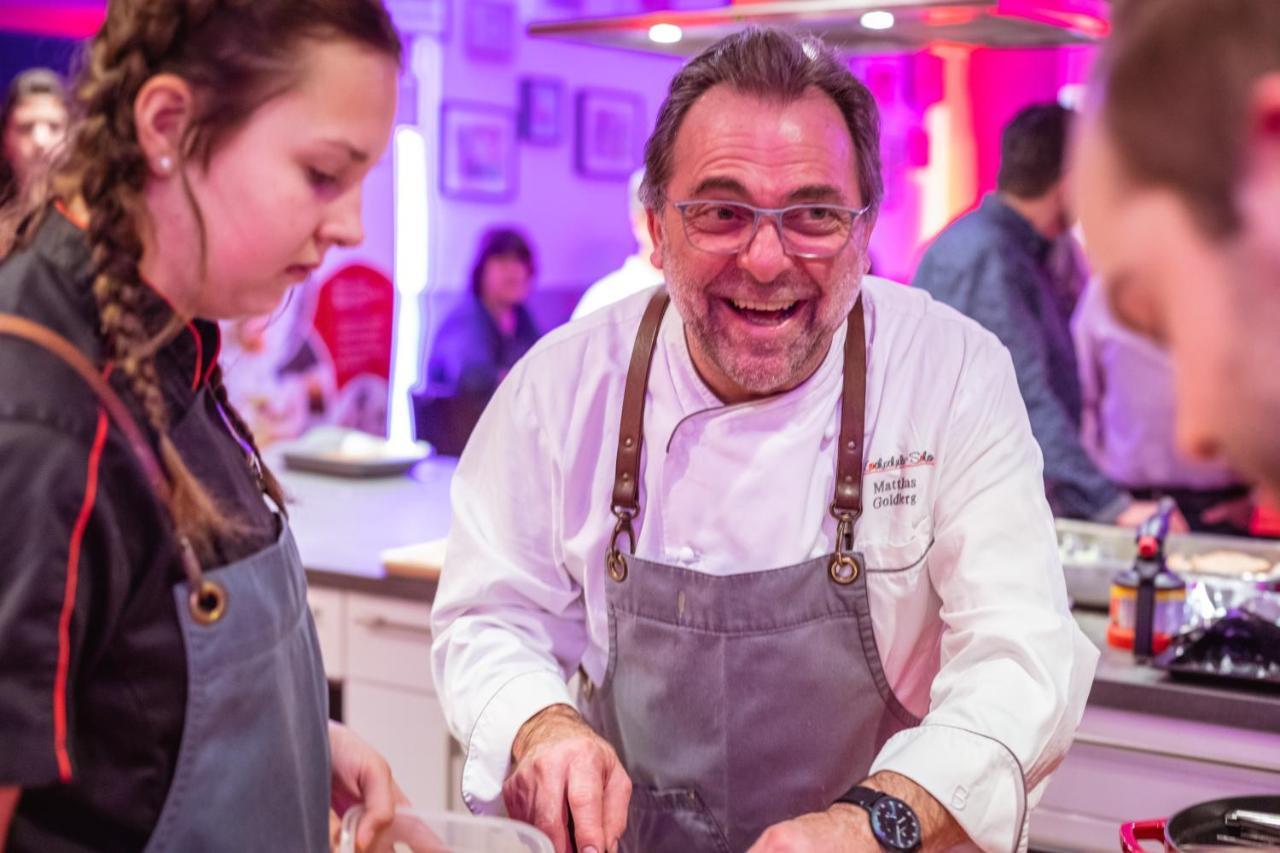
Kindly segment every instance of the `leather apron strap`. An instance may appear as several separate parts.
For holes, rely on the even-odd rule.
[[[840,584],[852,583],[862,571],[861,557],[853,551],[853,527],[862,510],[862,442],[865,432],[866,342],[864,308],[860,294],[849,315],[845,347],[841,415],[835,489],[830,511],[838,522],[836,548],[829,567],[831,579]],[[606,558],[606,567],[614,581],[624,581],[627,573],[626,561],[618,546],[620,536],[626,534],[628,541],[628,553],[635,553],[635,536],[632,520],[639,512],[639,490],[645,395],[660,325],[669,301],[669,293],[663,288],[655,292],[647,307],[638,330],[625,387],[615,470],[612,509],[617,521]]]
[[[618,538],[625,533],[629,542],[628,553],[635,553],[635,538],[632,522],[639,510],[639,490],[645,399],[653,355],[662,319],[669,302],[669,295],[665,287],[657,290],[650,299],[639,327],[625,386],[615,469],[615,479],[611,509],[617,520],[605,564],[611,577],[618,582],[626,578],[626,564],[618,548]]]
[[[87,385],[125,438],[158,499],[167,508],[171,508],[172,488],[159,461],[141,429],[120,397],[110,386],[93,363],[74,345],[48,327],[17,315],[0,312],[0,334],[24,340],[48,352],[66,365]],[[203,572],[187,537],[175,531],[184,571],[187,577],[190,591],[189,605],[195,619],[207,624],[220,618],[225,608],[226,596],[221,586],[204,578]]]

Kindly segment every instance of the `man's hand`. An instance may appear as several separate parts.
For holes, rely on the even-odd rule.
[[[882,849],[872,833],[866,810],[856,805],[839,803],[824,812],[806,815],[774,825],[765,832],[747,853],[806,853],[810,851],[839,851],[843,853],[877,853]],[[880,771],[859,784],[880,791],[907,803],[915,813],[920,823],[923,837],[922,851],[943,851],[969,840],[967,835],[946,809],[923,788],[907,777],[888,771]]]
[[[550,837],[557,853],[570,853],[569,818],[573,819],[573,840],[579,853],[601,853],[615,851],[626,824],[632,784],[614,749],[588,726],[575,709],[567,705],[553,705],[532,716],[518,731],[512,749],[513,769],[503,786],[503,799],[510,817],[530,823]]]
[[[1154,501],[1134,501],[1119,514],[1113,522],[1117,526],[1131,528],[1137,528],[1157,512],[1160,503]],[[1187,533],[1190,529],[1186,519],[1180,511],[1175,509],[1170,517],[1169,533]]]
[[[408,805],[409,801],[393,780],[390,768],[385,759],[373,748],[345,726],[329,721],[332,785],[331,798],[334,809],[341,814],[354,804],[362,804],[364,809],[356,833],[357,849],[367,849],[376,834],[391,823],[397,805]]]
[[[750,853],[878,853],[881,849],[870,829],[868,816],[865,810],[855,805],[838,803],[824,812],[808,814],[770,826],[747,852]]]
[[[1205,509],[1200,516],[1201,523],[1212,525],[1226,524],[1246,535],[1249,531],[1255,509],[1255,502],[1252,495],[1246,495],[1242,497],[1217,503]]]

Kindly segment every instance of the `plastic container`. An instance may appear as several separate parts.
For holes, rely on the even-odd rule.
[[[1155,611],[1153,621],[1153,653],[1158,654],[1168,647],[1171,641],[1181,630],[1185,619],[1186,584],[1176,576],[1166,572],[1160,572],[1155,578]],[[1117,574],[1112,582],[1107,640],[1112,647],[1133,650],[1139,577],[1133,570],[1126,570]]]
[[[361,853],[554,853],[553,845],[545,835],[530,825],[505,818],[476,816],[462,813],[422,813],[400,806],[391,825],[378,836],[373,844]],[[339,853],[356,853],[355,831],[364,809],[360,806],[354,806],[345,813],[342,823],[338,847]]]

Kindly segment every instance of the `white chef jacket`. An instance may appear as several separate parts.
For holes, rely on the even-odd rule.
[[[863,515],[856,524],[856,549],[865,553],[873,628],[884,671],[899,700],[923,722],[890,738],[871,769],[896,771],[916,781],[948,808],[977,845],[989,851],[1026,847],[1026,817],[1049,773],[1063,757],[1082,714],[1098,655],[1070,615],[1053,523],[1045,498],[1039,456],[1007,351],[992,334],[922,292],[868,276],[862,284],[869,342]],[[615,521],[610,511],[623,389],[634,340],[649,294],[644,292],[547,334],[511,371],[487,408],[462,456],[452,484],[453,524],[432,617],[434,678],[451,731],[466,747],[462,796],[475,812],[498,811],[514,734],[531,715],[552,703],[574,703],[565,681],[579,666],[598,684],[609,661],[605,556]],[[790,565],[834,550],[835,523],[828,511],[833,494],[845,331],[841,328],[818,371],[799,387],[768,399],[726,406],[704,385],[692,364],[674,303],[660,328],[648,389],[636,555],[720,576]]]

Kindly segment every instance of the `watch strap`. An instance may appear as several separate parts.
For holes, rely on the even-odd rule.
[[[839,798],[837,802],[849,803],[869,809],[881,798],[885,796],[884,792],[860,785],[856,785]]]

